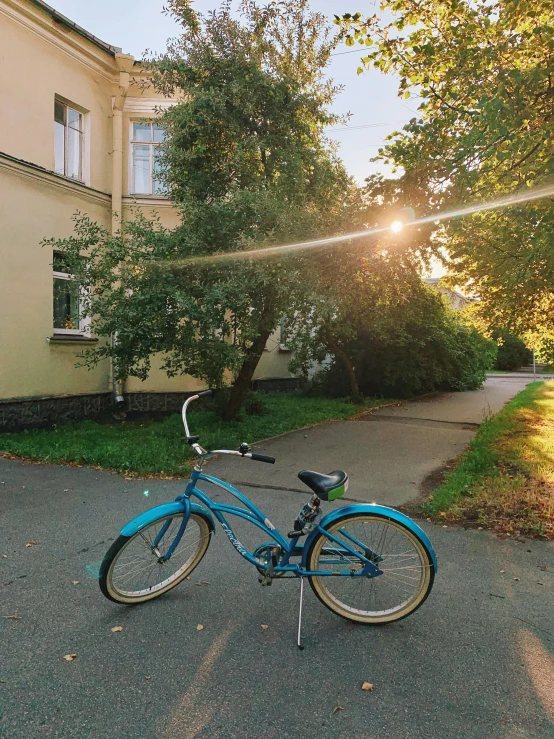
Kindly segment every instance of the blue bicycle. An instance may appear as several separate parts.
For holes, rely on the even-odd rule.
[[[107,598],[120,604],[137,604],[157,597],[169,591],[192,573],[207,551],[217,519],[235,549],[258,570],[261,585],[270,585],[275,578],[300,577],[300,607],[298,642],[300,647],[303,585],[306,577],[319,601],[335,613],[351,621],[368,624],[389,623],[404,618],[421,606],[430,593],[437,568],[436,554],[426,533],[408,517],[396,510],[376,504],[347,505],[322,516],[321,502],[339,499],[348,490],[348,475],[340,470],[327,475],[303,470],[297,476],[314,492],[311,499],[300,512],[286,538],[260,510],[236,488],[203,472],[204,462],[214,455],[232,455],[273,464],[275,458],[254,453],[243,443],[238,450],[205,451],[199,444],[199,437],[190,435],[186,415],[189,404],[198,398],[212,394],[209,390],[190,397],[183,406],[182,415],[188,443],[199,456],[186,489],[175,501],[150,509],[125,525],[105,556],[100,569],[100,588]],[[262,530],[270,540],[250,552],[240,543],[227,519],[228,515],[238,516]],[[216,502],[196,486],[200,480],[221,487],[246,507]]]

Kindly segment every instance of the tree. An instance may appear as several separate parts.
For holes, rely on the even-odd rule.
[[[382,0],[382,13],[367,17],[349,14],[335,20],[345,32],[347,45],[362,44],[360,73],[370,66],[399,76],[399,96],[420,98],[418,113],[401,131],[393,134],[378,155],[403,172],[398,186],[407,181],[426,194],[427,206],[421,214],[471,201],[495,199],[498,195],[551,182],[554,172],[552,149],[554,142],[554,20],[551,0]],[[554,303],[554,215],[551,197],[522,206],[479,214],[445,224],[437,233],[438,240],[447,246],[456,276],[471,285],[491,323],[509,324],[519,331],[536,329],[537,323],[551,326]]]
[[[229,1],[205,17],[193,11],[185,0],[171,0],[168,7],[183,27],[183,34],[170,45],[166,53],[145,63],[157,90],[181,100],[158,118],[167,135],[157,157],[161,177],[182,215],[181,224],[172,231],[142,217],[123,225],[121,233],[113,236],[85,218],[78,218],[74,238],[51,243],[72,261],[75,275],[88,293],[86,309],[93,321],[93,330],[102,337],[117,333],[117,342],[92,349],[85,360],[92,364],[107,356],[114,356],[118,376],[147,377],[153,353],[162,354],[162,367],[169,375],[189,373],[217,387],[234,380],[225,416],[230,419],[238,414],[267,341],[283,315],[292,326],[307,312],[303,275],[311,263],[303,257],[284,260],[242,258],[241,253],[263,245],[284,243],[339,232],[358,206],[357,191],[323,134],[324,127],[337,119],[327,109],[337,90],[322,75],[334,43],[322,15],[308,12],[306,0],[283,2],[260,8],[253,0],[241,2],[242,20],[232,18]]]
[[[328,391],[340,396],[348,392],[356,399],[365,394],[405,397],[435,389],[473,389],[480,386],[486,377],[485,373],[492,365],[496,351],[495,342],[486,339],[447,307],[441,295],[425,285],[420,277],[418,265],[404,254],[392,252],[363,258],[359,263],[354,279],[348,281],[348,289],[336,295],[332,310],[330,301],[320,301],[313,313],[310,327],[302,325],[290,341],[294,350],[293,367],[306,371],[314,361],[322,362],[330,353],[333,357],[330,367],[324,374],[324,383]]]

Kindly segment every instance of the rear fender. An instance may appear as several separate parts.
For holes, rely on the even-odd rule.
[[[302,556],[302,567],[307,568],[307,558],[311,545],[316,537],[319,533],[321,528],[326,528],[338,519],[345,516],[360,513],[366,513],[379,516],[400,523],[408,529],[419,538],[431,557],[433,563],[435,574],[438,570],[438,566],[436,554],[429,538],[425,532],[414,521],[404,514],[392,508],[379,505],[369,504],[361,504],[341,507],[325,516],[318,527],[310,533],[304,544]]]
[[[190,505],[189,515],[195,513],[203,517],[208,525],[211,533],[215,533],[215,524],[211,512],[205,508],[196,503],[191,502],[187,499],[170,502],[150,509],[141,514],[125,525],[120,531],[121,535],[130,537],[157,519],[183,512],[186,514],[187,509]]]

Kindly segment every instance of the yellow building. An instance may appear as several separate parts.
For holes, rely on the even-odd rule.
[[[2,94],[0,133],[0,430],[64,419],[91,416],[111,406],[113,393],[124,397],[125,407],[131,410],[174,410],[185,393],[203,386],[192,377],[169,378],[156,369],[145,382],[130,377],[123,388],[113,388],[110,377],[110,364],[108,360],[91,370],[74,367],[83,348],[97,341],[79,316],[79,307],[71,296],[63,263],[51,249],[40,245],[43,238],[68,236],[72,230],[72,215],[79,210],[107,228],[117,229],[120,214],[129,218],[133,208],[157,212],[166,227],[178,224],[178,212],[164,195],[156,179],[156,147],[162,133],[155,123],[155,109],[170,106],[174,101],[160,97],[152,88],[144,87],[145,78],[133,57],[102,41],[70,21],[41,0],[0,0],[0,90]],[[257,371],[257,378],[289,378],[286,353],[279,350],[278,336],[270,341]]]

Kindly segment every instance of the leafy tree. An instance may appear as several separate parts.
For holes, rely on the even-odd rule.
[[[472,201],[493,199],[502,194],[551,182],[554,171],[553,145],[554,141],[554,17],[550,0],[381,0],[381,13],[367,17],[349,14],[335,20],[345,33],[347,45],[362,45],[359,73],[370,66],[399,76],[399,96],[421,100],[417,114],[401,131],[393,134],[379,156],[404,172],[398,184],[416,182],[428,205],[419,214]],[[519,332],[546,324],[551,330],[554,304],[554,216],[551,197],[529,204],[452,221],[438,230],[437,239],[447,246],[458,278],[468,281],[492,323],[514,326]]]
[[[334,394],[343,395],[349,391],[352,397],[357,398],[364,394],[393,394],[398,397],[440,388],[465,389],[478,387],[485,380],[485,371],[492,366],[496,349],[494,342],[487,340],[446,306],[442,297],[422,282],[417,263],[404,255],[390,251],[360,259],[353,275],[347,268],[333,284],[335,295],[315,301],[311,324],[301,324],[290,342],[294,350],[292,368],[307,372],[314,361],[323,362],[329,354],[333,357],[330,369],[326,372],[325,387]]]
[[[337,90],[322,75],[334,43],[323,15],[309,12],[306,0],[292,0],[260,7],[252,0],[242,1],[240,21],[231,16],[229,1],[205,17],[194,11],[186,0],[169,0],[169,8],[184,29],[163,54],[146,62],[154,85],[161,92],[181,99],[158,119],[167,134],[157,162],[170,195],[182,214],[181,225],[172,231],[142,217],[123,225],[121,233],[113,236],[85,218],[78,218],[74,238],[51,243],[69,257],[81,285],[88,289],[87,308],[98,336],[117,334],[117,340],[89,351],[86,361],[93,364],[108,355],[115,358],[118,376],[148,376],[153,353],[162,354],[162,368],[170,375],[189,373],[217,387],[234,379],[226,414],[229,419],[237,416],[269,336],[284,315],[292,326],[307,312],[304,274],[310,269],[310,261],[301,257],[286,260],[243,258],[240,253],[263,245],[276,244],[340,232],[359,210],[358,193],[322,132],[336,117],[327,110]],[[224,258],[228,252],[239,252],[239,258]]]
[[[532,354],[525,344],[522,339],[507,332],[494,332],[493,336],[498,345],[498,352],[495,364],[496,369],[510,371],[529,364],[532,360]]]

